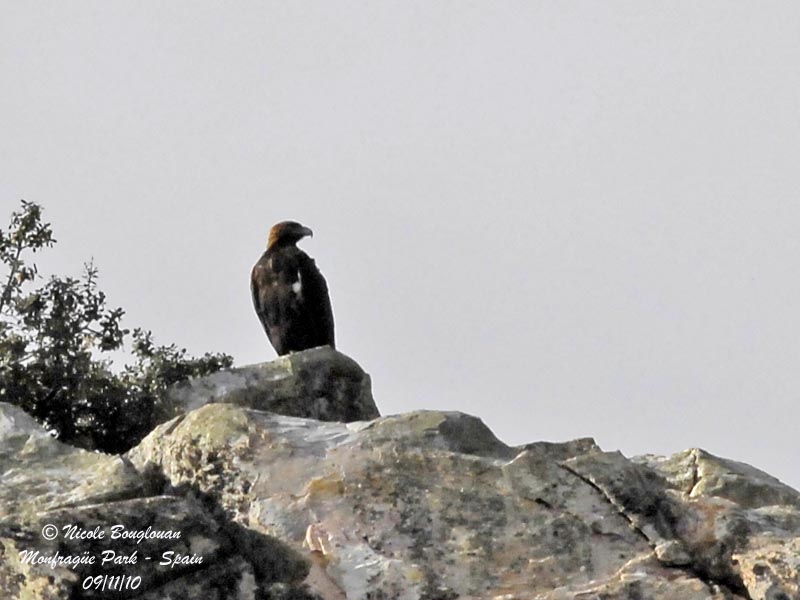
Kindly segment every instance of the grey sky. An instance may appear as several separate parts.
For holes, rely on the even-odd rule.
[[[694,446],[753,464],[798,487],[800,401],[800,2],[543,2],[21,2],[0,2],[0,197],[3,221],[21,198],[43,203],[60,244],[39,262],[49,272],[78,273],[82,262],[94,256],[111,303],[127,308],[127,325],[150,327],[161,342],[232,353],[240,365],[274,358],[251,306],[247,279],[272,223],[290,217],[311,226],[317,235],[301,245],[315,257],[331,288],[339,346],[372,374],[377,403],[384,414],[423,408],[460,410],[481,416],[506,443],[594,436],[606,450],[667,453]]]

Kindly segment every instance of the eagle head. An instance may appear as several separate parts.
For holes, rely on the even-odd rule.
[[[283,221],[274,225],[270,230],[267,248],[271,248],[281,246],[293,245],[306,236],[313,236],[312,230],[294,221]]]

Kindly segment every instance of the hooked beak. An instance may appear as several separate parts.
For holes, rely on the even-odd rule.
[[[303,227],[301,231],[304,237],[306,236],[311,237],[313,237],[313,232],[310,228],[306,227]]]

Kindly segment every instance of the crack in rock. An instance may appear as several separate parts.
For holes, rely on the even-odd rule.
[[[704,583],[712,593],[722,592],[728,594],[734,593],[747,600],[753,600],[743,583],[736,581],[718,581],[711,577],[700,568],[691,562],[691,557],[686,556],[689,562],[682,564],[674,562],[664,562],[663,559],[665,546],[671,543],[680,544],[682,550],[683,543],[678,539],[666,539],[656,540],[652,539],[628,512],[625,506],[620,503],[590,477],[563,463],[558,463],[559,467],[582,481],[598,492],[603,499],[608,502],[629,525],[631,529],[643,539],[652,549],[654,555],[662,566],[684,572],[688,575],[696,578]]]
[[[568,466],[562,463],[558,463],[558,466],[567,472],[576,477],[597,491],[618,513],[629,525],[634,532],[635,532],[655,550],[654,543],[646,534],[632,519],[619,504],[598,485],[588,477],[582,474]]]
[[[695,448],[691,450],[691,464],[690,466],[692,479],[687,493],[685,494],[689,497],[693,496],[694,492],[701,480],[701,477],[699,471],[699,451]]]

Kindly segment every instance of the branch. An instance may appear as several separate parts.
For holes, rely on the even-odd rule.
[[[13,279],[19,268],[20,264],[19,259],[23,249],[23,239],[17,239],[16,253],[11,264],[11,268],[5,285],[3,291],[2,297],[0,297],[0,315],[2,314],[11,297],[13,287],[12,285]]]

